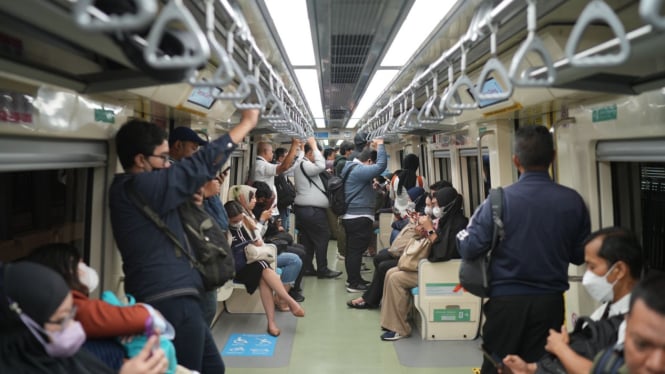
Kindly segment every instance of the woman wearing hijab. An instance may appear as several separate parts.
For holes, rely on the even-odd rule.
[[[244,185],[231,186],[229,193],[229,200],[237,202],[240,205],[242,214],[242,223],[252,238],[263,241],[263,237],[266,232],[268,225],[267,221],[271,216],[272,209],[265,210],[261,215],[258,223],[252,211],[256,204],[256,188]],[[281,279],[287,294],[294,286],[298,278],[302,268],[302,259],[296,254],[288,252],[283,252],[278,254],[277,259],[277,267],[282,270]],[[274,302],[278,310],[285,312],[290,310],[287,302],[277,295]]]
[[[83,261],[78,251],[74,246],[64,243],[50,243],[34,250],[25,260],[46,266],[55,271],[64,279],[71,291],[77,311],[75,319],[81,323],[87,338],[83,348],[96,356],[113,369],[118,369],[122,366],[125,355],[125,349],[116,339],[120,337],[145,334],[147,325],[166,339],[172,339],[174,333],[173,328],[164,318],[161,314],[148,304],[139,304],[127,306],[116,306],[98,299],[91,299],[87,296],[98,286],[99,278],[95,270],[87,266]],[[169,353],[170,371],[174,372],[177,364],[174,349],[171,343],[167,340],[162,342]]]
[[[72,295],[69,288],[61,276],[50,269],[38,264],[27,262],[6,264],[0,268],[0,372],[16,374],[31,373],[53,373],[60,374],[99,373],[103,374],[115,372],[93,356],[80,349],[86,337],[80,323],[74,320],[76,313]],[[122,366],[120,374],[149,374],[164,373],[168,366],[164,351],[157,347],[153,349],[157,341],[157,336],[152,336],[141,352]]]
[[[273,291],[277,296],[278,300],[284,303],[290,309],[292,314],[297,317],[303,317],[305,313],[303,308],[291,297],[277,274],[266,261],[260,260],[248,264],[244,249],[250,243],[259,246],[263,245],[262,239],[253,236],[244,224],[245,217],[242,206],[234,200],[227,202],[224,206],[229,217],[229,230],[232,237],[231,245],[235,263],[236,274],[235,280],[244,284],[248,293],[253,294],[258,288],[268,323],[267,332],[273,336],[278,336],[281,332],[275,321],[275,300],[273,296]]]
[[[418,224],[416,228],[422,238],[426,238],[431,244],[428,260],[432,261],[432,257],[435,252],[439,254],[438,262],[458,257],[455,238],[457,233],[466,227],[467,221],[461,210],[462,198],[453,187],[446,187],[436,192],[434,201],[435,205],[432,210],[433,219],[426,215],[417,217]],[[417,286],[418,271],[402,271],[397,266],[386,272],[383,299],[381,310],[381,327],[386,331],[380,338],[385,341],[392,341],[410,336],[411,328],[407,320],[407,316],[410,303],[410,289]],[[402,255],[406,254],[406,249]]]
[[[415,203],[409,204],[410,200],[407,191],[413,187],[418,187],[425,188],[426,185],[423,177],[416,174],[419,167],[419,158],[414,154],[407,154],[403,160],[403,167],[397,175],[393,177],[390,183],[390,197],[394,202],[393,207],[396,215],[403,219],[407,214],[407,209],[415,210]]]

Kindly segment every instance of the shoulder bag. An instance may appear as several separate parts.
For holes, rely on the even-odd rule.
[[[418,264],[421,259],[427,258],[431,247],[431,243],[429,239],[425,237],[420,238],[414,237],[410,239],[410,240],[404,251],[398,261],[398,269],[404,271],[416,272],[418,269]]]
[[[459,279],[461,284],[465,290],[479,297],[484,298],[489,297],[490,287],[490,272],[491,254],[503,237],[503,223],[501,219],[503,199],[503,191],[501,187],[490,190],[489,197],[494,225],[492,242],[490,248],[485,252],[472,260],[462,259],[459,272]]]

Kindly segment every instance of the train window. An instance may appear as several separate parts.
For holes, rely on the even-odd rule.
[[[60,169],[55,170],[21,171],[0,173],[0,214],[3,218],[0,222],[0,261],[10,261],[25,256],[36,247],[53,242],[68,242],[81,249],[87,248],[86,237],[91,187],[91,169]]]
[[[614,217],[614,225],[629,228],[641,238],[645,260],[645,266],[647,270],[654,269],[665,272],[665,239],[663,235],[665,231],[665,180],[665,163],[643,163],[611,162]]]
[[[477,148],[467,149],[460,149],[460,162],[461,160],[460,170],[464,170],[463,175],[464,193],[468,194],[469,210],[472,214],[487,196],[491,187],[490,179],[489,158],[489,152],[487,148],[483,147],[482,151],[483,155],[483,163],[482,168],[484,193],[481,197],[481,192],[478,169]]]
[[[452,179],[452,167],[450,155],[450,151],[446,150],[447,151],[435,151],[433,155],[434,160],[437,174],[435,179],[437,180],[429,181],[431,183],[441,180],[445,180],[450,182]]]

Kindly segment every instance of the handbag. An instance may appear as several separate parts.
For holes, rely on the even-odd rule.
[[[421,259],[427,258],[428,255],[431,248],[431,243],[429,239],[425,237],[422,238],[412,237],[398,261],[398,270],[416,272],[418,269],[418,265]]]
[[[268,263],[272,263],[275,261],[275,257],[276,249],[274,245],[266,244],[259,246],[249,243],[244,248],[247,265],[257,261],[264,261]]]
[[[388,249],[388,251],[393,257],[398,258],[401,256],[405,249],[409,244],[410,240],[416,236],[416,229],[415,231],[416,223],[410,222],[403,227]]]
[[[213,218],[200,206],[189,200],[182,203],[178,208],[185,235],[186,246],[191,249],[193,255],[189,253],[159,216],[134,189],[132,181],[128,181],[125,185],[126,191],[130,198],[141,210],[174,244],[177,258],[183,253],[200,274],[206,291],[214,290],[223,285],[235,276],[235,265],[233,257],[228,255],[231,251],[225,233]]]
[[[485,298],[489,297],[490,289],[490,274],[491,254],[503,237],[503,225],[501,217],[503,198],[503,191],[501,187],[490,190],[489,196],[494,224],[493,238],[490,247],[486,252],[473,259],[462,259],[460,266],[459,275],[460,283],[465,290],[478,297]]]

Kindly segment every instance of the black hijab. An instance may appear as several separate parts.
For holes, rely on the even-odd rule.
[[[416,172],[419,167],[419,159],[417,155],[411,153],[406,155],[403,160],[403,167],[398,175],[399,181],[397,189],[397,193],[398,195],[402,193],[403,188],[409,189],[416,186],[417,181],[417,177]]]
[[[441,208],[445,208],[444,216],[439,219],[437,227],[437,238],[434,242],[428,259],[432,262],[446,261],[452,259],[460,257],[456,244],[456,234],[467,226],[468,220],[464,215],[462,207],[463,200],[461,195],[459,195],[455,189],[451,187],[444,187],[436,192],[437,205]]]
[[[20,262],[0,266],[0,373],[103,373],[101,374],[114,372],[100,361],[84,351],[80,351],[71,357],[65,358],[57,358],[48,356],[43,347],[22,322],[14,308],[10,309],[9,298],[21,309],[20,310],[42,326],[59,307],[70,291],[62,277],[52,270],[44,266],[28,262]]]

